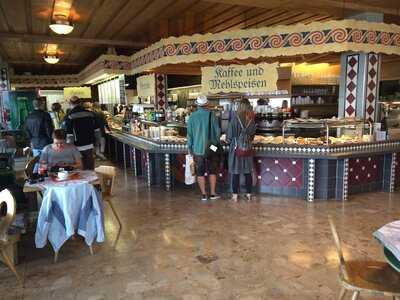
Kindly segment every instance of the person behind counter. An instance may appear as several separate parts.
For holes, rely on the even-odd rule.
[[[60,167],[65,168],[67,167],[75,169],[80,169],[82,166],[81,155],[76,146],[69,144],[65,143],[65,134],[64,130],[60,129],[56,129],[53,134],[53,143],[45,147],[42,152],[40,159],[40,167],[44,169],[50,170],[55,167],[60,168]]]
[[[254,114],[250,103],[248,99],[242,99],[239,104],[236,114],[233,115],[228,127],[227,136],[227,141],[229,144],[229,148],[228,167],[229,171],[232,175],[232,200],[237,203],[238,199],[240,182],[240,176],[244,174],[246,186],[246,197],[249,202],[251,200],[252,186],[253,157],[252,144],[253,139],[256,132],[256,125],[254,119]]]
[[[207,109],[208,101],[207,97],[200,95],[195,102],[198,108],[189,118],[187,126],[187,142],[189,154],[193,155],[198,184],[202,194],[202,200],[207,202],[208,198],[206,188],[205,174],[207,165],[208,169],[210,188],[210,200],[217,200],[219,197],[216,193],[217,172],[220,159],[219,155],[215,152],[210,155],[205,155],[209,152],[206,148],[211,144],[213,146],[220,144],[220,127],[214,113]]]

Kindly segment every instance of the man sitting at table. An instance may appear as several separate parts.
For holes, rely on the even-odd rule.
[[[60,129],[56,129],[53,134],[53,144],[47,145],[43,150],[40,159],[40,165],[45,167],[46,169],[50,170],[55,167],[61,167],[65,168],[67,167],[75,169],[80,169],[82,166],[81,155],[76,146],[68,144],[64,141],[66,136],[64,130]]]

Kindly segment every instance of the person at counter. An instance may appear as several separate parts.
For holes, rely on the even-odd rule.
[[[71,111],[66,115],[63,126],[65,129],[67,136],[67,142],[71,144],[75,144],[82,156],[82,164],[84,170],[94,170],[95,165],[94,152],[94,146],[100,137],[100,126],[94,113],[83,108],[79,98],[73,95],[70,100]]]
[[[229,124],[227,134],[227,141],[229,144],[229,148],[228,167],[229,171],[232,175],[232,200],[237,203],[238,199],[240,183],[240,176],[244,174],[246,186],[246,198],[249,202],[251,199],[252,187],[253,157],[252,144],[256,131],[256,126],[254,118],[254,113],[251,105],[248,99],[242,99],[239,104],[237,111],[233,116]]]
[[[65,141],[65,134],[64,130],[60,129],[56,129],[53,134],[53,143],[45,147],[42,152],[40,159],[40,165],[41,169],[45,169],[50,170],[56,168],[67,168],[78,169],[82,168],[81,155],[75,145],[67,144]]]
[[[204,176],[206,172],[206,164],[208,168],[207,172],[209,176],[210,192],[210,200],[215,200],[220,198],[216,193],[217,174],[220,158],[217,149],[215,149],[220,143],[220,135],[221,133],[219,125],[214,113],[207,108],[208,104],[208,98],[202,95],[197,98],[195,102],[198,108],[189,118],[187,126],[187,143],[189,152],[194,158],[196,172],[198,184],[202,194],[202,200],[207,202],[206,182]],[[208,152],[208,147],[213,148]]]

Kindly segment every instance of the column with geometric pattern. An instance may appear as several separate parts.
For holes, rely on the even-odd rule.
[[[347,118],[355,117],[361,119],[373,122],[377,120],[377,106],[379,94],[380,66],[380,55],[375,53],[351,53],[342,53],[341,65],[342,69],[341,75],[339,96],[339,116]]]
[[[378,93],[379,83],[380,61],[380,55],[375,53],[369,53],[367,56],[366,84],[365,103],[365,120],[373,122],[376,120],[376,111],[377,111],[376,107],[379,94]]]
[[[345,90],[345,94],[344,117],[356,117],[357,95],[357,84],[359,68],[359,54],[353,54],[346,57],[346,67]]]
[[[159,109],[164,109],[166,108],[168,104],[167,99],[167,76],[164,74],[155,74],[156,78],[156,100],[155,98],[156,103],[156,107]]]

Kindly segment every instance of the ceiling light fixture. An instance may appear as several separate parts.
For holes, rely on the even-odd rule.
[[[64,35],[68,34],[72,32],[74,28],[73,24],[68,20],[67,16],[63,15],[55,15],[53,20],[51,24],[49,26],[52,31],[58,34]]]
[[[50,55],[46,54],[43,58],[47,63],[51,64],[55,64],[59,62],[60,58],[56,55]]]

